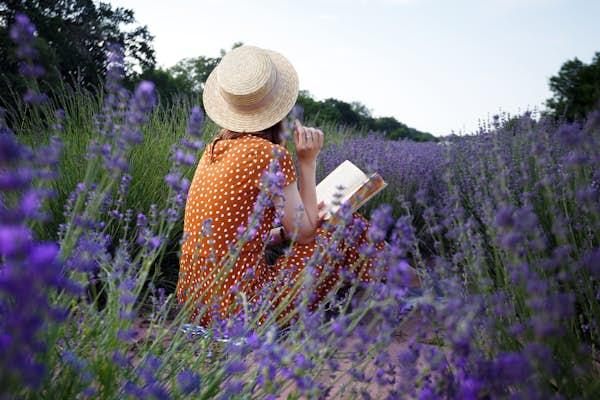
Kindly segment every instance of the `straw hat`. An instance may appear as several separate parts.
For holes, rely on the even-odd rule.
[[[216,123],[222,127],[237,132],[255,132],[263,130],[274,125],[285,117],[293,107],[297,99],[299,86],[297,73],[291,63],[279,53],[252,46],[241,46],[227,53],[209,76],[205,84],[203,95],[204,108],[208,116]]]

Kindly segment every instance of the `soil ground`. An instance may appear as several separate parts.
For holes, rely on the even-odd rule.
[[[338,371],[323,372],[319,377],[318,381],[331,388],[328,399],[350,399],[358,397],[356,393],[352,388],[366,392],[372,399],[386,398],[389,387],[383,388],[374,380],[368,383],[361,383],[359,386],[349,375],[339,371],[346,371],[353,365],[351,352],[346,351],[342,354],[334,355],[336,360],[339,365]],[[408,367],[401,365],[395,356],[406,350],[411,340],[423,332],[419,332],[422,325],[420,322],[423,317],[419,312],[412,312],[402,323],[395,333],[388,350],[396,370]],[[138,334],[138,338],[142,338],[146,336],[146,330],[148,329],[149,321],[143,318],[136,319],[136,329]],[[377,369],[374,362],[374,359],[370,359],[366,364],[365,372],[368,376],[372,376]],[[294,391],[294,387],[289,387],[281,392],[279,399],[285,399]],[[350,343],[346,348],[351,349],[355,347],[352,342],[358,343],[360,339],[355,335],[349,338]],[[433,340],[433,335],[426,336],[426,339]],[[421,367],[419,359],[417,362],[417,368]]]

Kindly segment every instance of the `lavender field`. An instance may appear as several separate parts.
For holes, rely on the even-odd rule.
[[[242,292],[238,297],[242,312],[227,320],[217,322],[207,335],[184,330],[194,305],[178,306],[174,297],[186,195],[199,155],[218,130],[193,102],[181,101],[167,107],[160,105],[151,82],[141,81],[131,93],[122,86],[124,59],[118,46],[111,50],[106,86],[97,93],[67,87],[61,95],[47,96],[38,90],[44,77],[32,46],[34,27],[22,14],[10,31],[22,63],[21,72],[31,81],[20,110],[5,110],[0,122],[0,399],[78,398],[239,399],[311,398],[442,399],[594,399],[600,395],[600,109],[583,122],[567,123],[529,113],[516,117],[498,116],[471,135],[447,137],[441,144],[387,140],[381,136],[325,127],[327,142],[319,160],[321,177],[347,158],[366,170],[378,170],[390,186],[360,211],[372,221],[369,236],[374,242],[385,238],[391,246],[378,254],[370,246],[360,249],[362,257],[376,257],[386,283],[355,284],[331,294],[325,306],[313,312],[307,311],[314,282],[309,271],[332,249],[326,247],[309,261],[295,322],[285,331],[276,326],[277,309],[261,324],[256,318],[268,304],[249,305]],[[351,242],[357,233],[348,225],[349,212],[344,208],[333,235]],[[416,267],[424,285],[419,298],[406,288],[407,265]],[[261,209],[272,206],[267,196],[246,228],[260,222]],[[243,229],[240,242],[252,229]]]

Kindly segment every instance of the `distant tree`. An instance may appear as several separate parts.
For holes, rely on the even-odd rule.
[[[597,107],[600,100],[600,52],[596,52],[592,61],[589,65],[584,63],[578,59],[569,60],[563,64],[557,75],[550,78],[550,88],[553,93],[553,97],[547,101],[547,105],[554,115],[558,117],[564,116],[567,120],[571,121],[585,118],[588,112]]]
[[[410,127],[398,121],[393,117],[378,117],[373,120],[371,127],[372,130],[380,132],[386,132],[386,137],[391,140],[408,139],[419,142],[430,141],[438,141],[439,139],[429,133],[420,131]]]
[[[404,124],[398,121],[393,117],[372,117],[371,111],[366,106],[359,102],[348,103],[337,99],[331,98],[321,101],[315,100],[308,90],[301,90],[298,97],[297,104],[303,107],[304,113],[304,118],[312,121],[317,124],[329,123],[330,122],[369,129],[381,135],[385,134],[387,138],[392,140],[405,139],[409,139],[415,141],[439,141],[436,137],[428,133],[419,131]]]
[[[352,104],[333,98],[329,98],[322,101],[318,101],[314,100],[308,91],[300,91],[297,103],[304,108],[304,119],[312,119],[315,123],[320,124],[328,122],[333,122],[350,126],[365,126],[365,121],[360,114],[354,110]]]
[[[155,62],[155,54],[152,45],[153,36],[149,32],[146,26],[133,26],[132,29],[124,30],[136,22],[133,11],[121,7],[113,8],[110,4],[101,2],[97,3],[91,0],[2,0],[0,4],[0,98],[8,98],[7,94],[11,88],[19,91],[24,84],[18,73],[17,61],[14,54],[14,46],[9,37],[9,27],[13,22],[17,13],[25,13],[37,27],[38,37],[36,46],[40,55],[39,61],[49,73],[43,78],[46,85],[52,87],[60,78],[85,86],[96,86],[103,81],[107,65],[106,58],[108,47],[111,43],[122,44],[131,71],[153,68]]]
[[[205,82],[210,74],[220,61],[221,57],[214,58],[203,56],[192,58],[186,58],[176,63],[174,66],[169,68],[167,72],[171,73],[174,77],[180,78],[186,81],[191,85],[191,89],[196,92],[201,93],[204,87]]]
[[[350,103],[351,109],[363,120],[367,121],[371,119],[372,117],[371,112],[372,111],[365,106],[365,105],[360,102],[356,101],[354,101]]]
[[[149,69],[142,72],[136,79],[150,80],[155,84],[155,88],[158,94],[161,104],[170,103],[177,98],[198,96],[200,92],[194,90],[194,84],[188,80],[187,76],[183,75],[175,76],[167,70],[159,68],[157,69]]]
[[[226,50],[221,49],[219,57],[212,57],[200,56],[193,58],[186,58],[180,61],[168,70],[174,77],[181,78],[190,83],[194,92],[200,93],[203,91],[204,85],[210,74],[219,63],[224,55],[226,54]],[[243,42],[237,42],[232,45],[232,50],[243,45]]]
[[[321,107],[321,103],[315,100],[312,95],[308,90],[300,90],[299,93],[296,104],[302,107],[303,111],[303,116],[305,120],[309,118],[315,119],[319,114]]]
[[[371,128],[376,131],[385,132],[383,131],[390,133],[402,127],[403,125],[393,117],[381,117],[374,119]]]

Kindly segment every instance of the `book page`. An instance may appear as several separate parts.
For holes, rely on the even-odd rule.
[[[335,169],[317,185],[317,202],[325,201],[325,206],[320,215],[326,214],[328,216],[336,212],[339,206],[332,204],[337,201],[341,203],[346,200],[368,180],[367,175],[350,161],[346,160]],[[335,194],[340,194],[341,197],[336,198]],[[340,191],[340,186],[344,187]]]

